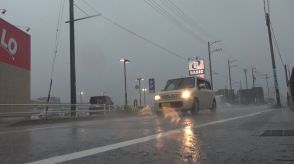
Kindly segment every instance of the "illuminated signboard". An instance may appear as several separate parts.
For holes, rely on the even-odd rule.
[[[195,59],[189,59],[188,63],[189,67],[189,75],[192,76],[190,75],[195,75],[199,77],[203,77],[204,79],[205,75],[205,67],[204,60],[202,59],[197,58]]]

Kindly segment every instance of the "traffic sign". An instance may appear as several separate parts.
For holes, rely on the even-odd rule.
[[[155,93],[155,79],[154,78],[150,78],[149,81],[149,93]]]

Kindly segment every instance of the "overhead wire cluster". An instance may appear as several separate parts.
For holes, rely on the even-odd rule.
[[[191,19],[180,9],[170,0],[158,0],[160,1],[152,0],[144,0],[145,4],[146,3],[152,8],[159,14],[166,18],[168,20],[174,25],[190,36],[191,36],[198,41],[204,45],[208,44],[207,43],[207,40],[204,39],[198,35],[192,30],[187,25],[187,24],[192,25],[191,23]]]
[[[170,55],[174,56],[184,61],[188,60],[186,58],[171,50],[157,43],[138,33],[131,30],[125,26],[110,18],[103,15],[101,17],[106,21],[125,31],[150,44],[166,52]],[[81,0],[81,2],[82,2],[89,7],[92,11],[96,13],[96,14],[99,13],[98,10],[93,7],[90,3],[85,0]],[[76,4],[75,6],[82,12],[86,15],[89,16],[89,14],[84,10]]]
[[[61,0],[60,2],[58,18],[56,29],[55,40],[54,47],[54,51],[52,65],[51,69],[50,78],[51,79],[53,78],[54,70],[56,59],[58,52],[60,37],[61,32],[61,28],[63,16],[64,7],[65,3],[65,0]]]

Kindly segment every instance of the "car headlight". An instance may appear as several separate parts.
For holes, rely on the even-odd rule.
[[[191,92],[186,90],[186,92],[185,90],[182,94],[182,98],[187,99],[191,97]]]
[[[154,98],[155,102],[156,101],[160,100],[160,96],[158,95],[157,94]]]

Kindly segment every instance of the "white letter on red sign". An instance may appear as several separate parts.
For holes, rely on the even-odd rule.
[[[7,49],[7,43],[5,43],[6,30],[4,29],[2,30],[1,41],[1,45],[5,48]]]
[[[8,42],[8,48],[9,52],[13,55],[15,55],[17,51],[17,43],[15,39],[14,38],[10,38]]]

